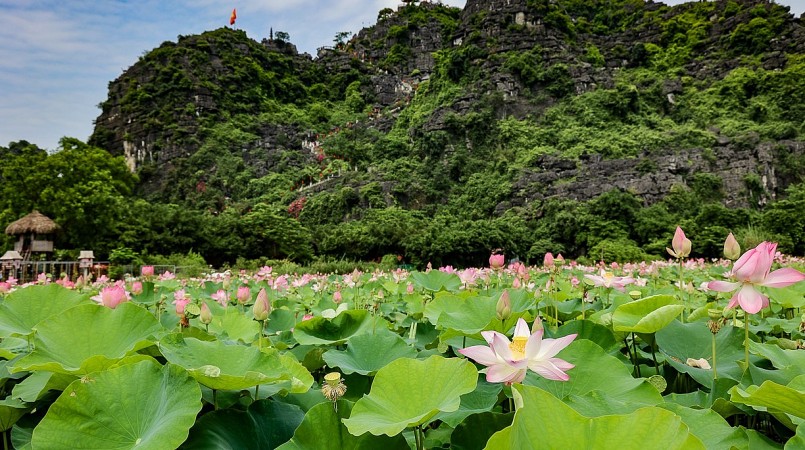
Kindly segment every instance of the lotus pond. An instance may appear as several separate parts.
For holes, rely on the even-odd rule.
[[[730,261],[677,260],[637,264],[584,266],[547,260],[544,267],[527,267],[519,263],[497,268],[454,270],[449,267],[421,272],[355,273],[344,275],[277,275],[267,267],[255,273],[216,273],[199,280],[147,275],[122,281],[100,280],[86,284],[46,279],[26,286],[0,285],[0,371],[3,399],[0,403],[0,421],[7,448],[208,449],[400,449],[419,448],[486,449],[805,448],[805,354],[803,350],[805,282],[758,288],[770,302],[754,315],[743,311],[744,303],[727,309],[732,294],[709,289],[707,283],[741,275]],[[775,255],[775,267],[803,267],[802,261]]]

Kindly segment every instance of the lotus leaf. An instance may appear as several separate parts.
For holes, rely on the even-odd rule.
[[[245,315],[235,307],[229,307],[222,310],[220,313],[216,312],[213,316],[212,322],[209,325],[209,332],[224,336],[233,341],[242,341],[248,343],[255,341],[260,330],[261,325],[256,321]]]
[[[491,411],[498,401],[498,397],[503,387],[501,383],[489,383],[485,381],[484,376],[479,379],[475,390],[461,396],[461,403],[459,409],[453,412],[447,412],[441,413],[436,417],[451,427],[455,428],[467,417],[473,414]]]
[[[793,380],[787,387],[771,381],[765,381],[759,386],[751,385],[744,390],[736,386],[731,391],[731,402],[745,404],[762,411],[766,410],[777,417],[781,422],[793,430],[805,420],[805,375],[801,375]]]
[[[710,409],[694,409],[671,403],[667,403],[659,406],[672,412],[681,417],[683,421],[688,427],[691,433],[701,440],[707,448],[712,449],[718,448],[731,449],[749,449],[749,441],[745,432],[741,429],[731,427],[722,416]]]
[[[686,308],[674,296],[666,295],[654,295],[618,306],[613,313],[612,322],[615,332],[655,333],[669,324]]]
[[[434,270],[432,270],[426,273],[420,272],[412,272],[411,277],[414,281],[415,285],[426,290],[436,292],[442,290],[454,292],[459,290],[462,284],[460,279],[457,275]]]
[[[4,432],[10,429],[22,416],[28,412],[31,408],[24,403],[17,399],[11,398],[6,398],[0,401],[0,431]]]
[[[514,416],[514,412],[504,414],[500,413],[486,412],[484,413],[474,414],[469,416],[455,428],[451,436],[451,449],[460,450],[482,450],[491,436],[497,432],[511,425]]]
[[[374,330],[388,328],[388,323],[380,317],[373,316],[366,310],[348,310],[331,319],[316,317],[296,324],[293,334],[298,343],[304,345],[317,345],[342,344],[353,336],[366,333],[370,333]]]
[[[661,352],[668,356],[667,360],[676,370],[690,374],[698,383],[709,387],[712,383],[712,370],[691,367],[685,363],[688,358],[698,359],[703,358],[708,360],[712,366],[712,335],[708,328],[702,323],[682,323],[675,320],[656,334],[656,342]],[[724,377],[740,381],[743,371],[738,362],[744,359],[744,330],[730,326],[725,326],[716,334],[717,362],[717,369],[719,378]]]
[[[105,369],[117,363],[120,359],[152,344],[148,338],[163,331],[151,313],[136,305],[126,301],[114,309],[92,304],[79,305],[41,322],[37,326],[33,341],[34,349],[30,354],[20,358],[9,370],[13,372],[21,371],[42,370],[70,374],[84,374]]]
[[[32,403],[39,399],[50,390],[63,391],[71,382],[75,380],[75,376],[60,374],[44,371],[36,371],[31,374],[13,387],[11,397],[25,402]]]
[[[594,391],[599,391],[622,402],[628,402],[632,408],[636,409],[642,406],[658,404],[662,402],[662,398],[656,389],[643,379],[637,379],[633,378],[628,368],[619,360],[615,357],[605,353],[597,344],[587,340],[577,340],[564,349],[558,356],[576,366],[568,372],[570,380],[565,382],[545,379],[529,371],[523,384],[539,387],[563,399],[571,395],[583,396]]]
[[[805,448],[805,424],[800,424],[796,430],[796,434],[788,440],[788,441],[785,445],[785,450],[793,450]]]
[[[278,448],[278,450],[339,450],[343,449],[366,450],[382,449],[387,450],[409,450],[408,445],[402,435],[391,437],[366,434],[359,436],[353,436],[342,423],[342,419],[348,417],[353,409],[353,403],[345,400],[339,400],[337,404],[337,411],[330,402],[320,403],[312,407],[307,413],[291,440]]]
[[[351,434],[358,436],[368,432],[374,435],[384,434],[391,436],[399,434],[406,428],[426,424],[440,412],[452,412],[460,408],[460,396],[475,390],[477,378],[477,369],[466,360],[455,358],[448,359],[435,355],[424,360],[406,359],[397,359],[378,371],[369,394],[358,400],[353,409],[350,418],[342,420]]]
[[[485,448],[491,450],[538,448],[561,449],[575,448],[596,449],[643,450],[649,442],[661,442],[664,449],[705,449],[704,445],[690,432],[679,416],[658,407],[646,407],[626,415],[610,415],[587,419],[546,391],[531,386],[515,385],[513,389],[518,407],[512,425],[494,434],[489,440]]]
[[[295,430],[302,421],[305,414],[299,407],[294,405],[266,400],[259,400],[249,405],[246,411],[231,409],[219,410],[203,415],[190,431],[190,436],[182,448],[188,450],[199,450],[203,449],[218,450],[252,450],[273,449],[286,442],[293,436]]]
[[[410,346],[398,335],[383,328],[374,334],[363,334],[351,337],[347,342],[347,350],[341,351],[332,349],[323,354],[323,358],[329,367],[339,367],[344,374],[357,373],[364,375],[372,374],[397,358],[415,358],[417,353],[415,349]]]
[[[291,371],[284,366],[290,363],[282,359],[276,349],[270,348],[260,351],[257,347],[223,343],[219,341],[202,341],[192,338],[185,338],[177,334],[173,334],[160,341],[160,348],[167,361],[186,368],[188,373],[200,383],[212,389],[237,390],[263,384],[293,381],[294,374],[304,369]],[[306,390],[312,382],[312,377],[307,384],[301,380],[293,387],[293,392]]]
[[[84,379],[73,381],[51,406],[39,425],[33,430],[32,443],[33,448],[58,448],[153,449],[176,448],[184,441],[202,406],[200,386],[182,368],[171,364],[163,366],[151,361],[143,361],[100,372]]]
[[[5,337],[13,335],[27,335],[31,333],[35,325],[48,318],[57,315],[77,305],[90,303],[87,296],[54,283],[46,285],[36,285],[17,290],[8,295],[0,306],[0,337]]]

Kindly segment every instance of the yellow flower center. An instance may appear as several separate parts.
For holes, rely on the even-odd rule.
[[[515,336],[513,340],[509,347],[512,353],[512,358],[516,360],[524,359],[525,355],[525,347],[529,337]]]

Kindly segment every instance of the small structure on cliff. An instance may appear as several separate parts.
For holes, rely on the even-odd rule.
[[[35,210],[34,211],[20,219],[9,224],[5,231],[6,234],[19,237],[13,249],[18,252],[25,260],[30,260],[33,254],[48,254],[53,252],[53,234],[60,229],[60,226],[46,216]]]

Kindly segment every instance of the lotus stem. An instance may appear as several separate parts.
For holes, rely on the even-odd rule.
[[[421,425],[419,425],[415,427],[414,431],[416,446],[417,450],[424,450],[424,437],[422,433],[422,430]]]
[[[749,319],[748,314],[744,312],[745,337],[745,342],[744,340],[745,348],[745,370],[748,370],[749,366]]]
[[[713,379],[717,381],[717,377],[716,356],[716,334],[712,332],[712,357]]]
[[[682,298],[684,307],[681,314],[681,322],[685,324],[685,313],[687,309],[687,300],[684,294],[683,289],[683,267],[682,258],[679,258],[679,288],[681,292],[680,295]]]
[[[212,389],[213,403],[214,410],[218,410],[217,401],[217,391],[216,389]]]
[[[259,384],[255,386],[255,401],[259,400]]]

